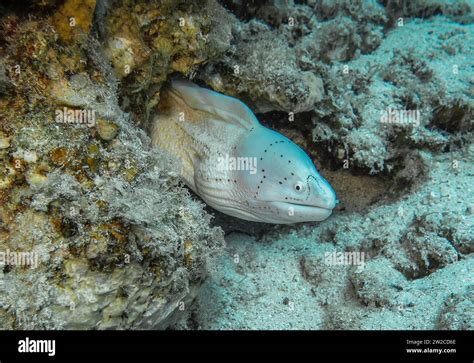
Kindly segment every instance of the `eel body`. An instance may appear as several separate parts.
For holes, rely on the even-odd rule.
[[[311,221],[320,221],[329,217],[336,203],[336,195],[329,183],[319,174],[309,156],[296,144],[284,136],[260,124],[253,112],[242,102],[236,99],[182,80],[173,80],[169,88],[163,92],[158,111],[151,125],[151,138],[153,144],[178,158],[181,162],[180,174],[185,184],[213,208],[229,215],[251,221],[282,224]]]

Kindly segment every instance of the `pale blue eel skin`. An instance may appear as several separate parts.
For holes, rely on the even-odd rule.
[[[283,224],[324,220],[330,216],[336,204],[336,195],[332,187],[318,172],[308,155],[296,144],[284,136],[260,124],[253,112],[242,102],[236,99],[182,80],[173,80],[169,88],[163,91],[159,108],[151,127],[151,138],[154,145],[177,158],[181,164],[180,174],[184,182],[211,207],[226,214],[250,221]]]

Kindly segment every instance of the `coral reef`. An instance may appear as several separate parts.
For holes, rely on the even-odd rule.
[[[206,275],[206,264],[222,247],[223,241],[221,229],[209,227],[210,216],[203,211],[203,204],[193,198],[178,182],[176,161],[150,148],[150,141],[144,131],[138,128],[118,104],[118,81],[98,43],[87,34],[95,6],[84,7],[82,2],[67,1],[60,6],[51,18],[23,19],[12,13],[1,18],[2,52],[0,115],[0,155],[3,165],[0,177],[0,252],[5,253],[30,253],[38,257],[37,266],[6,265],[0,269],[0,326],[4,329],[106,329],[163,328],[167,326],[178,306],[190,303]],[[72,12],[78,16],[77,27],[70,31],[63,23]]]
[[[471,329],[472,325],[473,223],[472,205],[473,121],[472,64],[474,49],[468,39],[474,34],[472,2],[359,2],[309,1],[300,3],[276,2],[250,6],[235,14],[247,22],[237,28],[254,29],[251,37],[240,30],[233,54],[206,66],[200,76],[211,86],[231,94],[239,93],[261,111],[260,120],[300,143],[312,156],[317,166],[333,185],[341,201],[340,212],[319,225],[304,225],[296,228],[241,226],[231,220],[221,224],[229,234],[227,251],[200,293],[193,311],[184,316],[177,328],[236,329]],[[323,82],[323,91],[311,109],[302,111],[297,104],[283,106],[280,100],[267,98],[260,88],[267,78],[280,85],[297,77],[303,71],[310,71]],[[257,83],[235,73],[230,66],[244,63],[255,53],[266,61],[259,71]],[[325,263],[326,253],[355,253],[363,253],[366,259],[364,268]],[[390,110],[418,110],[420,114],[409,122],[386,122],[383,116]],[[287,65],[291,69],[282,81],[273,76],[274,71]],[[284,46],[267,47],[265,33],[272,34],[274,45],[283,42]],[[287,96],[305,103],[306,97],[291,90]],[[236,2],[225,2],[230,9],[237,9]],[[214,79],[226,79],[222,86]],[[246,43],[254,44],[252,53]]]
[[[199,68],[211,60],[219,57],[230,47],[231,33],[230,23],[233,17],[214,1],[195,2],[168,0],[159,2],[133,1],[124,1],[116,6],[110,6],[106,9],[101,32],[106,53],[112,63],[117,76],[121,79],[120,93],[124,110],[132,113],[136,122],[146,127],[150,113],[159,102],[160,88],[174,71],[192,78]]]
[[[463,41],[472,31],[472,11],[468,3],[458,3],[452,6],[439,3],[419,2],[415,5],[405,2],[387,2],[386,7],[374,1],[367,2],[355,1],[346,2],[316,1],[291,6],[270,4],[253,7],[247,17],[255,17],[246,23],[234,25],[236,36],[230,53],[217,62],[210,62],[198,76],[214,88],[229,94],[240,94],[250,100],[259,112],[280,111],[286,112],[270,119],[269,124],[284,133],[289,128],[306,128],[309,152],[315,144],[327,165],[351,164],[350,169],[362,169],[364,173],[393,175],[406,165],[405,158],[413,156],[413,150],[399,147],[409,141],[417,149],[442,150],[459,144],[460,132],[472,132],[473,105],[471,88],[472,46]],[[382,112],[388,109],[419,110],[421,127],[411,124],[384,124],[380,121]],[[444,19],[430,16],[443,13],[460,15],[465,21],[447,25]],[[421,36],[430,47],[406,47],[407,43],[416,45]],[[393,25],[390,18],[402,19]],[[421,21],[416,16],[430,19]],[[450,124],[450,131],[443,124]]]
[[[4,329],[129,329],[133,328],[232,329],[472,329],[474,203],[472,189],[473,162],[474,4],[471,0],[407,1],[403,0],[307,1],[183,0],[29,0],[23,6],[9,0],[0,5],[0,253],[30,252],[39,258],[36,268],[7,264],[0,269],[0,327]],[[341,203],[333,217],[323,223],[283,226],[243,223],[207,208],[178,181],[178,161],[149,145],[148,127],[168,80],[176,75],[191,79],[201,85],[244,100],[256,113],[262,123],[291,138],[308,152],[323,176],[332,184]],[[327,262],[327,256],[363,253],[364,267]]]

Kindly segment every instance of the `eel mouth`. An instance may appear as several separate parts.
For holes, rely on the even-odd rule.
[[[321,221],[329,217],[332,213],[333,209],[325,206],[320,206],[308,204],[303,204],[287,202],[270,202],[273,206],[282,211],[288,212],[288,220],[311,221]]]
[[[328,207],[324,206],[315,205],[307,204],[292,203],[282,202],[277,202],[280,206],[285,207],[286,205],[289,209],[290,207],[297,208],[307,210],[315,210],[313,211],[319,210],[324,211],[328,211],[332,212],[333,208]]]
[[[270,202],[273,204],[282,207],[287,206],[289,209],[289,207],[300,208],[304,207],[306,209],[318,209],[331,211],[335,208],[334,207],[323,205],[308,204],[303,202],[299,203],[297,202],[280,201],[276,202]]]

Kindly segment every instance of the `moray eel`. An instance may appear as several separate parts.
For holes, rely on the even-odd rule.
[[[260,124],[253,112],[242,102],[236,99],[182,80],[172,80],[170,87],[164,90],[158,107],[158,111],[151,124],[151,143],[181,160],[180,174],[186,185],[198,195],[210,206],[223,213],[249,221],[283,224],[323,220],[330,216],[336,202],[335,192],[329,184],[318,172],[308,155],[296,144],[282,135]]]

